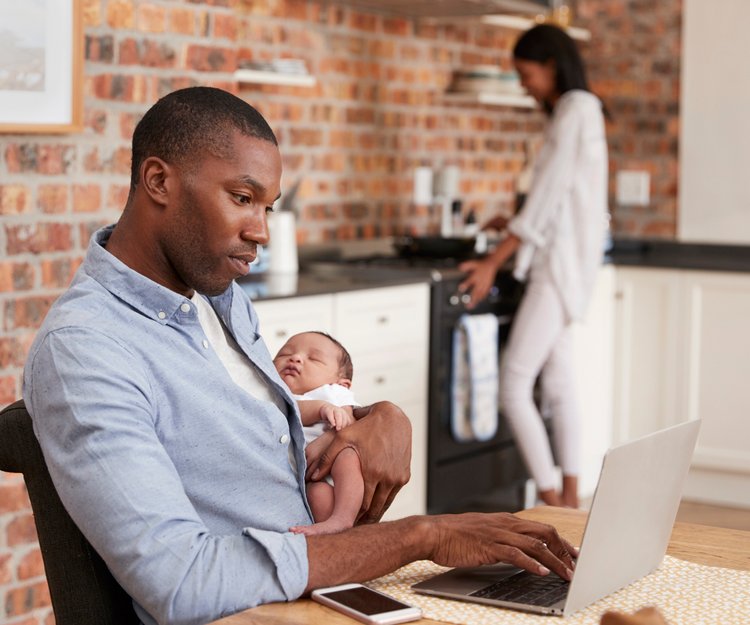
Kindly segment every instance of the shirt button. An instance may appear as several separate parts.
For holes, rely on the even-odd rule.
[[[289,441],[289,437],[287,434],[283,434],[280,438],[279,441],[281,444],[285,444]]]
[[[159,311],[157,315],[159,319],[165,319],[167,315],[166,314],[164,311]]]
[[[182,305],[181,303],[180,310],[185,313],[191,312],[190,311],[191,309],[189,304],[187,303],[183,303]]]
[[[209,347],[209,343],[207,339],[206,341],[205,338],[202,342],[203,347],[207,349]]]

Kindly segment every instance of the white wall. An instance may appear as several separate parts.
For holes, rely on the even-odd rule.
[[[682,73],[678,237],[681,241],[750,244],[750,36],[747,31],[750,20],[750,0],[684,0]]]

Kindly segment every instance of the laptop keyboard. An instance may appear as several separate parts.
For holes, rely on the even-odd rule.
[[[522,571],[472,593],[471,596],[476,597],[538,606],[547,607],[552,606],[565,597],[570,583],[553,574],[543,577],[524,571]]]

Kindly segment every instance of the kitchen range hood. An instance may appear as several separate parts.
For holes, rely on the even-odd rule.
[[[365,11],[415,18],[436,18],[480,16],[492,14],[511,13],[529,15],[534,15],[548,10],[550,3],[546,0],[328,0],[334,4],[345,5]]]

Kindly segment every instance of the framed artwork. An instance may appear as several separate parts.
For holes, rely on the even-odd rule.
[[[0,108],[0,133],[41,133],[72,132],[82,128],[82,96],[83,40],[80,0],[0,0]]]

